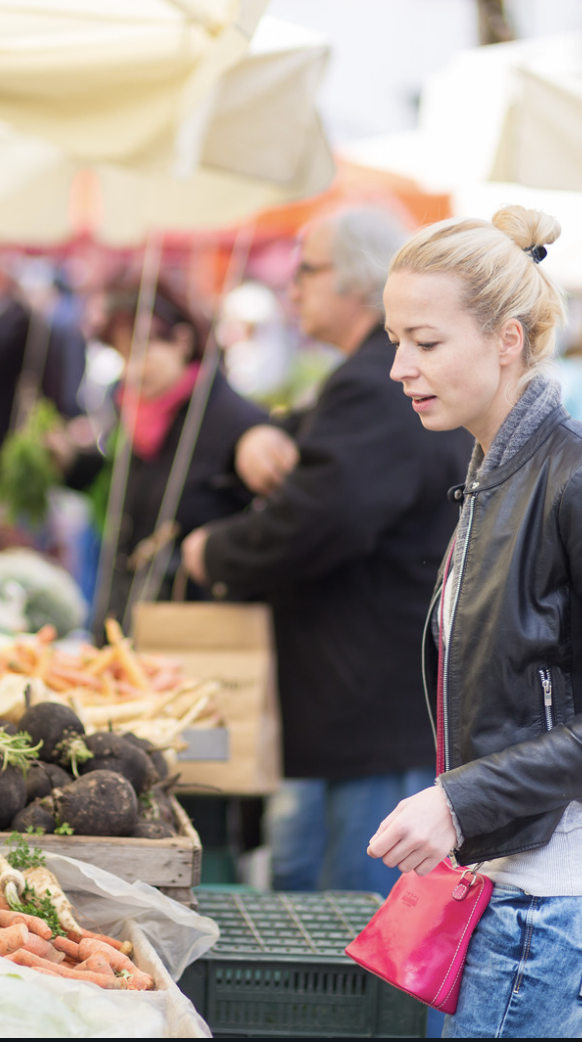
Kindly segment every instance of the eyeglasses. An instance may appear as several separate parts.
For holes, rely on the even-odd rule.
[[[318,265],[311,264],[307,262],[301,262],[294,271],[292,278],[293,282],[297,283],[306,276],[310,276],[326,270],[331,270],[334,266],[331,262]]]

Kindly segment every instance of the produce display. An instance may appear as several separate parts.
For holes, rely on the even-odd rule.
[[[42,852],[30,848],[22,836],[16,836],[5,856],[0,856],[0,956],[15,964],[28,967],[45,974],[90,982],[106,989],[151,990],[154,985],[152,977],[141,971],[131,960],[132,944],[83,929],[76,920],[73,908],[55,876],[46,866]]]
[[[175,835],[178,831],[169,793],[177,777],[169,777],[168,754],[179,748],[181,729],[197,720],[210,727],[220,720],[212,704],[212,695],[220,686],[217,681],[200,682],[183,676],[180,667],[169,660],[136,654],[116,623],[108,621],[109,646],[99,649],[84,644],[74,656],[54,644],[54,631],[47,625],[33,639],[17,640],[0,652],[0,830],[37,831],[48,834],[159,839]]]
[[[55,643],[56,634],[53,627],[46,625],[32,638],[18,638],[0,650],[0,721],[19,722],[28,706],[49,700],[72,708],[87,732],[102,728],[115,731],[131,731],[135,736],[150,740],[156,745],[175,746],[180,732],[186,727],[196,726],[213,727],[221,723],[213,698],[223,685],[219,680],[199,680],[185,676],[181,664],[166,657],[135,653],[115,620],[106,620],[106,630],[109,644],[100,649],[86,643],[73,652],[65,651]]]

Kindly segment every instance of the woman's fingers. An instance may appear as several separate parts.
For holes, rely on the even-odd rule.
[[[372,857],[381,858],[388,867],[397,867],[404,872],[416,870],[419,874],[427,874],[455,845],[456,835],[450,812],[442,790],[435,786],[401,802],[381,824],[369,843],[368,852]]]

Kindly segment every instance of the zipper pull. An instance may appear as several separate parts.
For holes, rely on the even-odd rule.
[[[552,706],[552,686],[549,671],[545,674],[543,670],[539,670],[539,674],[541,679],[544,695],[544,706],[547,708]]]
[[[552,711],[553,699],[551,675],[550,670],[545,670],[541,669],[538,671],[541,680],[543,691],[544,710],[545,712],[547,729],[551,730],[553,726]]]

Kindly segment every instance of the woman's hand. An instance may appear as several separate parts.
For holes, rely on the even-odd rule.
[[[251,428],[242,435],[236,446],[235,467],[237,474],[250,490],[258,494],[268,496],[278,489],[289,472],[293,470],[299,461],[299,452],[293,439],[281,429],[267,424],[262,424]]]
[[[382,859],[388,867],[397,867],[403,872],[415,871],[418,875],[426,875],[443,859],[456,844],[456,833],[450,812],[442,789],[437,785],[400,802],[395,809],[381,824],[369,843],[368,854],[373,857]]]

